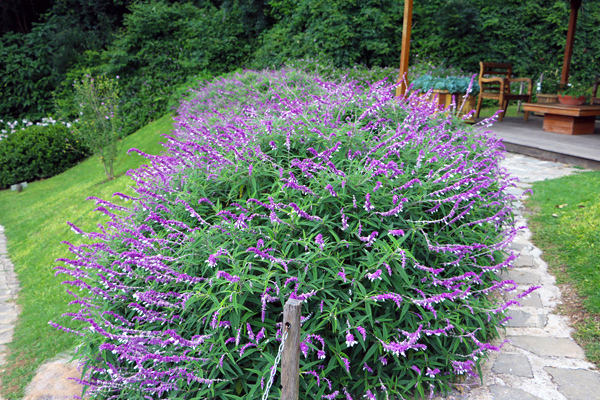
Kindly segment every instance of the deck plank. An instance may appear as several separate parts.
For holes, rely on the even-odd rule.
[[[600,166],[600,121],[596,121],[594,134],[582,135],[568,135],[543,131],[543,117],[531,115],[528,122],[521,117],[505,117],[502,122],[495,122],[492,127],[488,128],[496,137],[502,139],[509,149],[525,148],[525,152],[520,153],[531,155],[532,151],[541,154],[549,153],[557,156],[553,158],[559,161],[562,155],[572,162],[577,159],[581,159],[583,166],[588,167],[596,163]]]

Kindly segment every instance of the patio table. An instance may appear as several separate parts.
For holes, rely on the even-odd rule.
[[[557,103],[546,104],[534,103],[524,103],[523,108],[526,111],[539,112],[544,113],[543,130],[550,132],[573,135],[586,134],[590,134],[594,133],[595,123],[595,117],[600,115],[600,105],[582,105],[578,106],[564,105]]]

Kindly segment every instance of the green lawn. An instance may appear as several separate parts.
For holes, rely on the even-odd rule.
[[[543,258],[549,264],[551,272],[557,277],[558,283],[567,283],[576,288],[585,316],[584,321],[576,325],[575,337],[585,350],[588,358],[600,367],[600,170],[534,183],[533,188],[534,193],[526,205],[535,212],[530,220],[534,243],[544,251]]]
[[[522,109],[520,113],[517,113],[517,103],[513,101],[513,102],[509,103],[508,109],[504,117],[523,117],[524,113]],[[484,118],[491,117],[498,110],[499,106],[497,105],[490,107],[482,107],[480,113],[480,118]],[[485,101],[484,103],[483,105],[485,105]]]
[[[123,173],[142,164],[146,159],[136,154],[126,155],[127,149],[136,148],[150,154],[158,154],[161,150],[161,134],[170,132],[172,128],[172,117],[168,115],[152,123],[125,139],[122,153],[115,168],[116,179],[108,183],[101,163],[94,156],[67,171],[50,179],[33,182],[21,193],[8,190],[0,191],[0,225],[4,226],[8,242],[8,250],[20,282],[18,302],[21,311],[12,341],[9,346],[10,353],[2,379],[0,392],[2,396],[11,399],[22,398],[24,388],[31,379],[36,368],[45,360],[74,347],[76,339],[75,335],[62,333],[47,324],[49,320],[69,326],[68,318],[60,318],[61,314],[69,311],[68,302],[72,300],[61,283],[67,276],[54,276],[55,259],[69,256],[66,245],[59,243],[64,240],[77,243],[81,238],[72,232],[65,221],[70,221],[85,230],[94,230],[99,222],[105,221],[101,213],[93,212],[95,203],[84,200],[90,195],[109,200],[114,192],[133,193],[129,187],[133,181]]]

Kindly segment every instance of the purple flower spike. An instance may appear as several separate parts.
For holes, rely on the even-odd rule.
[[[217,263],[217,258],[215,254],[211,254],[206,261],[210,267],[215,267]]]
[[[363,341],[366,341],[366,330],[361,326],[357,326],[356,328],[358,332],[362,335],[363,339]]]
[[[222,271],[217,271],[216,277],[219,278],[223,278],[227,280],[232,283],[236,283],[240,281],[240,277],[236,276],[233,276],[226,272]]]
[[[370,194],[368,192],[365,197],[366,198],[364,206],[364,209],[367,211],[371,211],[376,208],[371,204],[370,198]]]
[[[347,221],[348,221],[347,217],[344,213],[344,209],[342,208],[340,212],[341,212],[342,224],[342,230],[344,230],[348,229],[349,226]]]
[[[347,347],[352,347],[356,344],[358,344],[354,337],[351,333],[347,332],[346,337],[346,343]]]
[[[329,184],[327,184],[326,187],[326,189],[330,192],[331,196],[336,197],[337,195],[337,194],[334,190],[332,186]]]
[[[322,234],[318,234],[315,239],[315,243],[318,245],[321,250],[323,250],[325,244],[323,239]]]
[[[381,279],[381,275],[382,271],[383,270],[379,269],[376,272],[372,273],[367,273],[367,275],[366,275],[369,280],[373,282],[373,281],[377,279]]]
[[[340,357],[342,360],[345,366],[346,371],[349,373],[350,373],[350,362],[347,358],[343,357]]]

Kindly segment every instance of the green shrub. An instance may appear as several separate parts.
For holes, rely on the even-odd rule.
[[[164,156],[149,156],[149,165],[130,173],[136,184],[137,197],[116,194],[134,205],[94,199],[112,220],[100,232],[87,234],[71,224],[74,230],[93,240],[91,244],[70,247],[75,257],[62,260],[59,272],[70,275],[79,312],[68,315],[87,324],[77,334],[81,336],[80,353],[89,374],[82,380],[98,398],[259,399],[266,387],[282,337],[281,311],[288,298],[302,299],[301,355],[301,392],[304,398],[389,398],[447,390],[459,374],[476,374],[481,361],[491,349],[507,305],[500,293],[517,288],[513,281],[501,281],[496,274],[516,257],[505,259],[503,251],[516,233],[509,204],[514,198],[503,190],[511,181],[499,165],[504,153],[501,142],[437,112],[436,108],[416,97],[395,100],[390,87],[376,83],[364,88],[343,80],[334,82],[292,70],[235,74],[195,89],[178,110],[177,129],[168,139]],[[271,391],[275,398],[281,382],[278,375]]]
[[[5,132],[0,137],[0,188],[5,188],[12,184],[24,181],[33,181],[37,179],[51,177],[64,171],[89,155],[89,149],[83,145],[78,136],[73,133],[72,129],[61,123],[43,122],[44,125],[32,125],[21,128],[13,125],[16,130]]]

